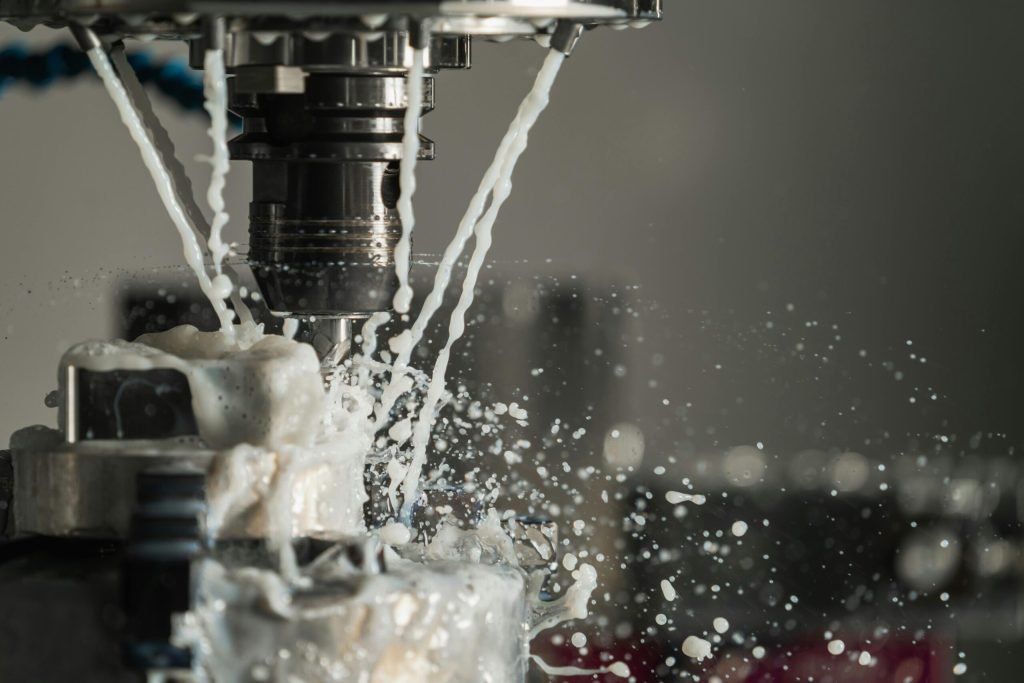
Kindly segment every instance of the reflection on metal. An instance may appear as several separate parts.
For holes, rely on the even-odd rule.
[[[190,465],[205,471],[212,459],[212,453],[192,447],[164,442],[140,442],[129,446],[114,442],[89,442],[49,448],[13,448],[13,459],[16,475],[14,490],[14,511],[16,531],[20,534],[37,534],[94,538],[126,538],[128,533],[135,497],[135,481],[138,474],[154,467],[174,465]]]

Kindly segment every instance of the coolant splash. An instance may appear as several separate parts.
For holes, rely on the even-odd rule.
[[[140,150],[184,245],[186,259],[221,319],[221,331],[205,333],[187,326],[125,342],[87,342],[68,351],[62,364],[93,370],[170,368],[188,379],[200,442],[215,453],[208,474],[208,534],[222,540],[264,534],[277,565],[203,561],[200,604],[179,623],[176,638],[196,651],[198,673],[210,680],[285,680],[450,681],[514,683],[525,676],[531,637],[566,620],[584,618],[598,578],[593,565],[580,563],[560,598],[540,599],[542,575],[522,569],[500,513],[491,508],[475,528],[445,517],[430,535],[411,524],[417,505],[424,505],[422,480],[437,412],[449,401],[444,381],[453,345],[461,338],[500,209],[511,192],[513,170],[527,146],[529,133],[544,108],[564,57],[552,52],[506,134],[439,268],[432,291],[411,329],[390,340],[395,361],[375,360],[377,328],[390,316],[374,315],[362,328],[362,351],[336,372],[326,389],[313,348],[282,336],[266,335],[254,324],[235,326],[225,302],[232,288],[221,264],[228,250],[220,233],[227,220],[222,193],[226,174],[223,57],[214,51],[207,54],[205,86],[214,150],[208,200],[215,214],[208,246],[216,278],[205,272],[202,249],[170,187],[167,174],[101,49],[89,54]],[[411,301],[408,274],[424,53],[418,49],[410,74],[400,210],[405,231],[395,255],[400,285],[394,304],[399,314],[408,311]],[[410,367],[411,354],[439,307],[455,263],[472,233],[476,242],[444,345],[429,375]],[[364,505],[381,490],[368,490],[362,476],[370,462],[383,464],[389,478],[384,503],[391,510],[389,522],[364,520]],[[310,561],[296,553],[293,539],[310,528],[335,547]],[[351,561],[343,550],[360,548],[361,562]],[[491,480],[486,501],[494,502],[499,486]],[[392,414],[399,401],[404,406],[401,417]],[[622,676],[618,662],[607,669]],[[512,419],[526,419],[519,408]]]

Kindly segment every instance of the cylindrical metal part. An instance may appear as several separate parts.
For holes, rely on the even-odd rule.
[[[389,307],[398,283],[395,279],[393,252],[402,231],[392,199],[397,193],[397,173],[385,162],[352,162],[325,164],[301,163],[255,163],[254,200],[250,209],[250,264],[270,309],[275,313],[299,317],[364,316]],[[282,190],[287,199],[281,202]]]
[[[209,467],[213,453],[185,447],[170,447],[166,442],[153,442],[134,448],[114,442],[87,444],[44,449],[14,450],[13,459],[15,476],[14,513],[15,531],[19,534],[34,534],[91,538],[123,538],[128,536],[135,501],[137,476],[144,471],[157,467],[190,465],[202,471]]]
[[[328,373],[338,368],[344,359],[350,353],[353,341],[352,318],[315,318],[305,322],[299,332],[298,339],[311,345],[317,353],[321,360],[323,372]]]
[[[394,250],[402,234],[397,208],[405,110],[408,105],[407,78],[391,76],[357,76],[315,73],[306,76],[302,93],[258,92],[259,79],[251,79],[243,93],[235,85],[231,99],[233,110],[245,119],[244,132],[230,143],[233,158],[253,161],[253,201],[250,208],[250,263],[271,312],[299,318],[358,318],[389,309],[398,285],[394,270]],[[433,108],[433,81],[429,76],[424,83],[423,111]],[[421,138],[419,157],[429,159],[433,154],[432,142]]]

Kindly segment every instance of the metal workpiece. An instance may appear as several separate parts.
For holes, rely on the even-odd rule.
[[[191,404],[192,398],[187,379],[182,373],[171,369],[92,371],[69,365],[64,368],[61,386],[62,407],[61,414],[61,426],[65,441],[70,444],[85,440],[120,440],[158,439],[195,436],[198,432]]]
[[[208,448],[199,435],[188,377],[174,369],[88,371],[69,364],[63,370],[58,398],[63,432],[40,427],[23,429],[12,436],[10,456],[13,474],[13,530],[10,535],[118,539],[160,532],[162,515],[169,512],[165,499],[182,498],[174,515],[197,516],[204,508],[208,475],[211,500],[222,500],[236,455],[230,443],[220,449]],[[294,534],[333,537],[349,532],[352,526],[346,515],[325,501],[347,485],[350,474],[341,468],[290,479],[291,495],[309,505],[294,520]],[[267,537],[269,519],[252,508],[228,508],[217,516],[216,536],[245,539]],[[277,449],[249,447],[240,455],[246,471],[273,476],[280,466]],[[245,434],[247,424],[261,422],[250,414],[248,423],[237,422],[230,432],[241,443],[263,443],[267,432]],[[336,357],[345,353],[344,334],[348,331],[342,320],[333,329]],[[205,377],[223,376],[225,369],[213,360],[205,365]],[[4,503],[4,467],[0,456],[0,504]],[[194,519],[166,527],[172,532],[195,523]]]
[[[59,394],[64,433],[44,428],[27,428],[12,435],[10,457],[13,468],[13,506],[13,536],[35,535],[100,539],[125,539],[140,533],[139,523],[156,521],[167,509],[161,500],[178,496],[190,499],[176,508],[197,515],[203,506],[208,472],[212,499],[222,495],[235,451],[210,449],[199,436],[187,377],[170,369],[87,371],[71,365],[65,368]],[[308,508],[294,518],[295,535],[337,536],[350,530],[351,523],[323,500],[347,485],[349,474],[341,469],[291,479],[293,499],[307,501]],[[268,518],[247,509],[226,511],[218,518],[217,537],[260,538],[268,536]],[[241,456],[251,472],[275,473],[280,464],[275,448],[251,448]],[[244,426],[231,430],[240,443],[263,443],[258,433],[245,434]],[[4,467],[0,456],[0,504],[4,503]],[[208,376],[222,372],[213,361],[207,367]],[[341,346],[344,323],[337,327],[335,342]]]
[[[203,472],[209,467],[215,454],[192,446],[164,441],[119,443],[114,441],[97,441],[52,448],[14,449],[12,454],[15,475],[14,498],[14,529],[18,535],[32,534],[86,538],[126,538],[129,534],[135,505],[137,476],[152,468],[191,466]]]

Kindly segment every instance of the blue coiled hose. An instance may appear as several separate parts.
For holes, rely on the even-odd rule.
[[[84,73],[94,73],[87,55],[78,48],[67,45],[58,45],[44,52],[30,52],[23,44],[15,44],[0,49],[0,97],[10,87],[23,83],[34,89],[43,90],[52,86],[59,81],[73,79]],[[205,114],[202,78],[189,68],[185,60],[178,58],[157,60],[147,50],[129,51],[127,58],[142,84],[154,86],[160,92],[171,99],[186,111]]]

